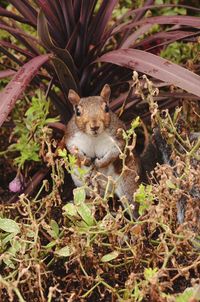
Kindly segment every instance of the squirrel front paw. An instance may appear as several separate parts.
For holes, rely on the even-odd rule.
[[[81,167],[83,166],[87,166],[87,167],[91,165],[92,163],[92,159],[82,154],[76,154],[76,160],[77,158],[76,164]]]
[[[92,159],[88,157],[84,156],[81,162],[82,164],[82,165],[86,166],[90,166],[92,163]]]

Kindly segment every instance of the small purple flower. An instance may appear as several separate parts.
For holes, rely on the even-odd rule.
[[[17,174],[15,178],[9,183],[9,190],[14,193],[20,192],[22,190],[23,186],[23,179],[21,175],[22,174]]]

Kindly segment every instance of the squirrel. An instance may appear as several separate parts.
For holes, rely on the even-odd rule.
[[[69,89],[68,98],[74,109],[74,113],[71,119],[67,124],[64,139],[65,144],[70,154],[76,155],[78,165],[90,171],[95,171],[102,175],[111,178],[116,182],[114,186],[114,192],[120,200],[125,195],[129,203],[134,205],[133,215],[138,218],[137,207],[133,201],[133,195],[137,188],[139,183],[138,181],[140,170],[139,160],[135,155],[130,152],[126,156],[125,162],[126,166],[122,174],[122,159],[120,159],[120,149],[122,153],[126,143],[120,134],[120,129],[125,131],[125,124],[119,119],[117,115],[110,110],[109,105],[111,90],[108,84],[105,84],[99,96],[94,96],[82,98],[73,90]],[[76,186],[81,186],[82,182],[78,176],[73,171],[72,178]],[[98,182],[102,184],[102,179]]]

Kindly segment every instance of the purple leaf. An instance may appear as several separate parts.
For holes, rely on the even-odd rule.
[[[4,16],[10,18],[11,18],[22,23],[32,24],[29,22],[30,21],[26,19],[7,10],[1,7],[0,8],[0,16]]]
[[[73,30],[75,26],[75,20],[73,12],[73,9],[72,0],[67,0],[69,1],[63,0],[59,0],[60,2],[61,8],[62,6],[62,11],[64,16],[64,20],[68,36],[69,37],[73,31]]]
[[[199,17],[187,16],[157,16],[155,17],[145,18],[139,21],[135,22],[129,22],[125,24],[121,24],[115,27],[112,32],[111,34],[115,34],[123,31],[128,30],[137,26],[145,24],[167,24],[165,25],[171,24],[185,25],[193,27],[200,27],[200,19]]]
[[[0,94],[0,100],[1,98],[0,107],[0,126],[1,126],[13,108],[16,102],[25,90],[27,86],[37,73],[39,69],[44,63],[50,59],[52,55],[48,54],[46,54],[34,58],[20,68],[13,78],[7,85],[4,89]]]
[[[103,34],[112,14],[113,10],[116,5],[118,1],[119,0],[114,0],[106,1],[108,0],[103,0],[103,1],[96,15],[91,23],[90,28],[90,38],[91,38],[90,42],[95,44],[95,43],[99,41]]]
[[[0,29],[2,29],[9,32],[9,33],[13,34],[17,34],[27,38],[36,41],[34,42],[38,42],[37,39],[30,35],[24,32],[20,29],[19,29],[16,27],[14,28],[10,26],[6,25],[2,23],[0,23]]]
[[[137,12],[134,18],[134,22],[141,19],[143,15],[144,15],[148,8],[146,7],[148,7],[154,3],[154,0],[147,0],[143,5],[144,10],[141,10]]]
[[[92,19],[92,14],[93,16],[95,6],[97,1],[96,0],[93,0],[86,2],[83,1],[81,6],[80,11],[79,23],[77,23],[79,26],[79,34],[77,35],[76,48],[75,57],[77,65],[81,65],[84,60],[84,59],[88,52],[89,45],[91,42],[89,38],[89,24]]]
[[[5,48],[1,46],[1,43],[0,45],[0,52],[1,52],[16,63],[20,66],[23,65],[21,61],[14,55],[11,53]]]
[[[0,45],[6,47],[6,48],[10,48],[15,50],[21,54],[22,54],[29,58],[33,58],[34,56],[30,51],[23,49],[12,43],[2,40],[2,42],[0,39]]]
[[[174,31],[175,32],[164,32],[158,33],[154,35],[154,39],[152,39],[152,41],[156,41],[156,38],[161,38],[159,39],[164,40],[164,42],[158,43],[155,45],[149,47],[145,47],[145,50],[151,52],[156,48],[158,48],[162,47],[167,44],[167,45],[169,44],[183,39],[186,38],[192,37],[200,33],[200,32],[190,32],[182,31],[178,32]],[[143,44],[142,42],[141,45],[145,45],[145,43],[147,43],[148,43],[146,39],[145,39]],[[136,47],[137,49],[140,44],[140,43],[134,46]],[[149,40],[150,42],[151,44],[151,40]],[[147,46],[148,44],[146,44]],[[149,45],[151,45],[150,43]]]
[[[117,20],[114,27],[119,24],[123,22],[129,18],[131,16],[135,17],[134,16],[141,12],[143,13],[147,10],[155,9],[170,8],[170,7],[172,8],[179,7],[194,11],[199,12],[200,12],[200,9],[196,7],[186,5],[174,4],[165,4],[163,5],[151,5],[143,6],[139,8],[132,10],[130,10],[126,13],[120,18]]]
[[[135,43],[136,40],[142,35],[148,32],[148,30],[153,26],[149,24],[144,24],[144,25],[138,28],[134,33],[130,34],[127,38],[123,43],[120,48],[128,48]]]
[[[62,28],[62,24],[61,19],[60,21],[55,13],[54,9],[51,4],[50,6],[49,0],[37,0],[38,6],[39,7],[40,7],[45,16],[48,21],[48,27],[49,27],[52,38],[55,40],[56,44],[62,47],[63,49],[65,46],[65,32]],[[58,3],[57,1],[57,5],[61,5]]]
[[[15,0],[9,0],[9,1],[23,16],[29,20],[34,27],[36,27],[37,21],[37,13],[35,9],[27,2],[29,1]]]
[[[3,79],[7,77],[12,77],[16,72],[13,70],[10,69],[6,70],[0,71],[0,79]]]
[[[47,49],[57,55],[59,59],[60,59],[67,65],[76,81],[77,79],[76,74],[76,70],[73,59],[72,58],[69,52],[65,49],[60,48],[54,45],[49,33],[46,19],[44,13],[41,11],[40,10],[38,17],[38,34],[42,42]]]
[[[69,89],[73,89],[78,92],[78,89],[75,81],[69,69],[65,63],[61,60],[56,57],[52,58],[52,61],[56,72],[60,83],[63,91],[67,99]]]
[[[131,49],[121,49],[119,50],[115,50],[101,56],[96,62],[104,62],[111,63],[144,73],[178,87],[200,97],[200,76],[192,72],[169,61],[147,52],[141,50]]]

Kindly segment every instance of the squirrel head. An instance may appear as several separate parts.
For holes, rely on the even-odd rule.
[[[72,104],[74,108],[75,122],[78,128],[85,133],[93,136],[97,136],[101,134],[105,129],[109,127],[111,118],[110,114],[109,105],[109,99],[111,91],[109,85],[106,84],[101,91],[100,96],[96,96],[81,98],[75,91],[71,89],[69,90],[68,99]]]

